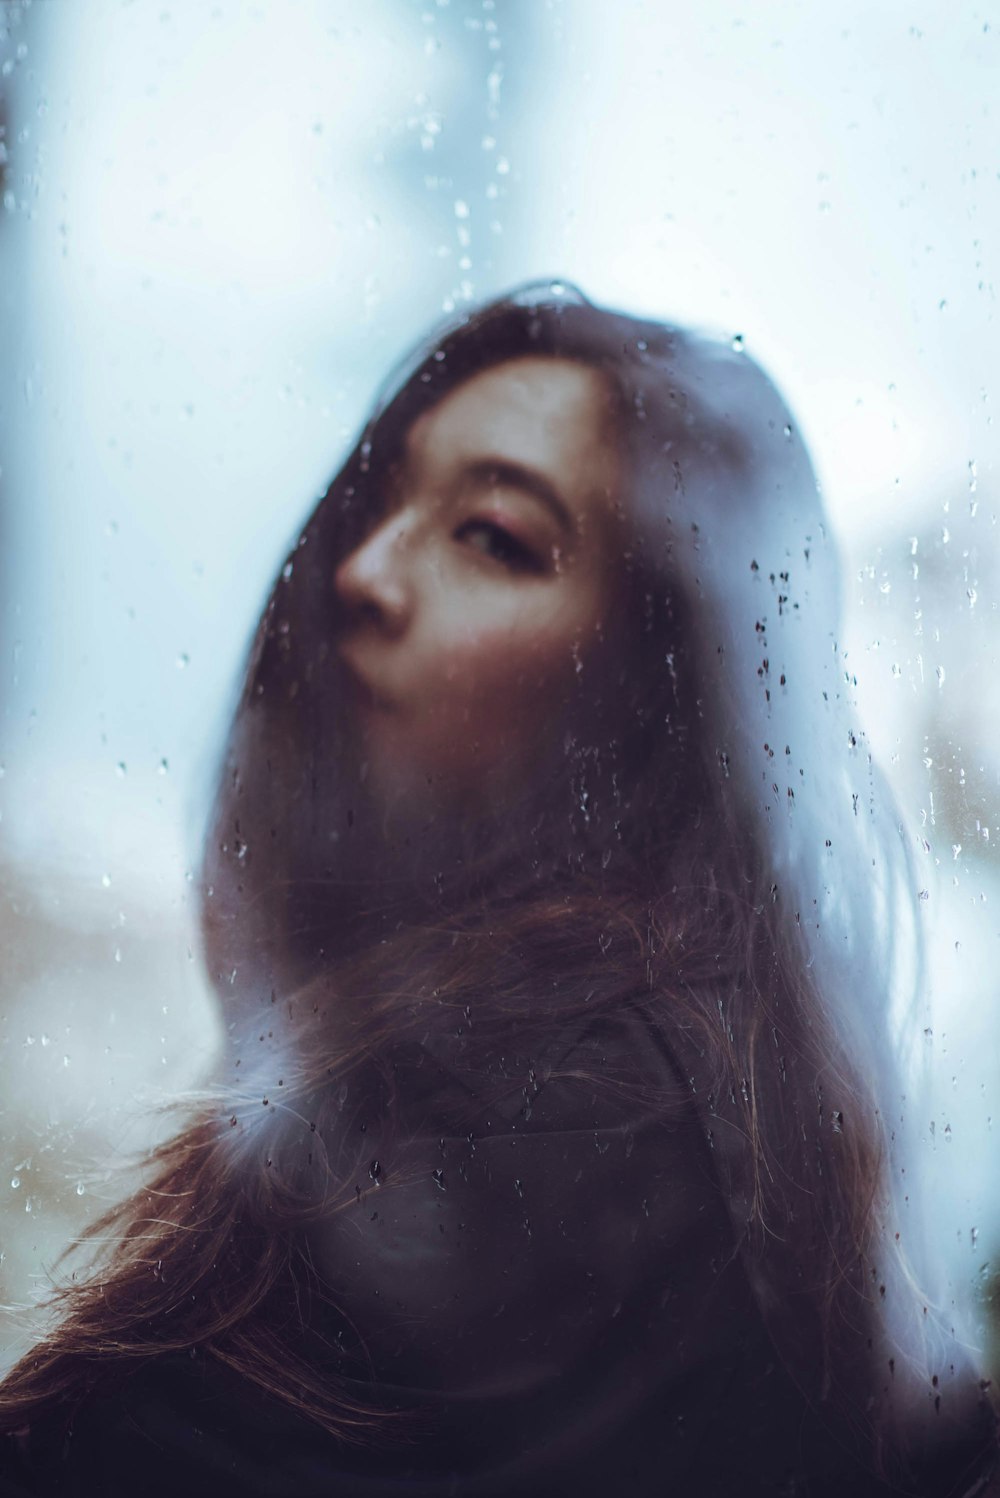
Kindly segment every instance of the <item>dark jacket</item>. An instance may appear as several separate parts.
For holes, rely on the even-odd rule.
[[[675,1063],[635,1015],[580,1026],[562,1052],[540,1067],[521,1055],[497,1058],[493,1105],[479,1109],[475,1127],[456,1132],[482,1082],[445,1051],[423,1048],[406,1077],[408,1140],[363,1175],[354,1207],[331,1218],[309,1247],[337,1310],[322,1311],[328,1374],[361,1399],[399,1414],[378,1439],[363,1446],[343,1444],[199,1350],[156,1358],[122,1384],[112,1377],[70,1418],[60,1410],[8,1444],[0,1465],[0,1497],[212,1494],[214,1498],[396,1498],[452,1494],[480,1498],[615,1498],[737,1498],[881,1498],[894,1491],[954,1498],[988,1491],[996,1446],[993,1412],[972,1379],[961,1376],[918,1416],[919,1468],[897,1484],[877,1477],[866,1433],[804,1397],[784,1366],[756,1303],[702,1122]],[[641,1051],[643,1082],[660,1100],[647,1114],[618,1088],[622,1058]]]

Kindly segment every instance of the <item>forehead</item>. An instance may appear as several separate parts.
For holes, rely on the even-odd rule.
[[[618,441],[610,385],[596,368],[564,358],[528,356],[507,361],[470,376],[412,424],[406,440],[407,457],[414,461],[446,464],[494,458],[541,470],[571,498],[618,486]]]

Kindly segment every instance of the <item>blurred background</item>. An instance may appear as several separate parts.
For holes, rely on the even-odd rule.
[[[705,1],[495,0],[0,0],[0,1360],[0,1371],[31,1342],[33,1306],[62,1247],[122,1186],[120,1170],[166,1126],[155,1110],[203,1074],[217,1035],[198,967],[194,888],[207,795],[247,641],[272,573],[348,446],[386,369],[444,313],[541,274],[576,281],[597,301],[738,336],[784,388],[815,456],[846,570],[844,653],[872,743],[922,844],[918,874],[930,954],[928,993],[920,1018],[931,1083],[919,1123],[935,1223],[957,1294],[975,1296],[986,1338],[1000,1233],[995,1133],[1000,1133],[1000,771],[997,278],[1000,273],[1000,11],[972,0]]]

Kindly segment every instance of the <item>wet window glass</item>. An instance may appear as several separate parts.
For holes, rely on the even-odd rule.
[[[994,1465],[993,1376],[1000,1366],[1000,1207],[991,1160],[1000,1089],[996,978],[999,812],[995,313],[1000,194],[993,127],[1000,30],[981,5],[655,7],[570,0],[263,0],[192,7],[161,0],[3,1],[0,14],[0,916],[4,953],[0,1026],[0,1473],[26,1494],[145,1481],[161,1450],[163,1490],[211,1470],[235,1492],[552,1492],[653,1491],[666,1466],[708,1493],[751,1471],[765,1490],[971,1492]]]

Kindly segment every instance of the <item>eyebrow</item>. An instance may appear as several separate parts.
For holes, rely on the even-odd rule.
[[[562,529],[568,534],[572,534],[576,528],[572,516],[554,484],[543,474],[535,469],[517,462],[501,458],[483,458],[468,464],[467,471],[472,478],[482,483],[495,483],[499,486],[517,488],[529,494],[547,509]]]

